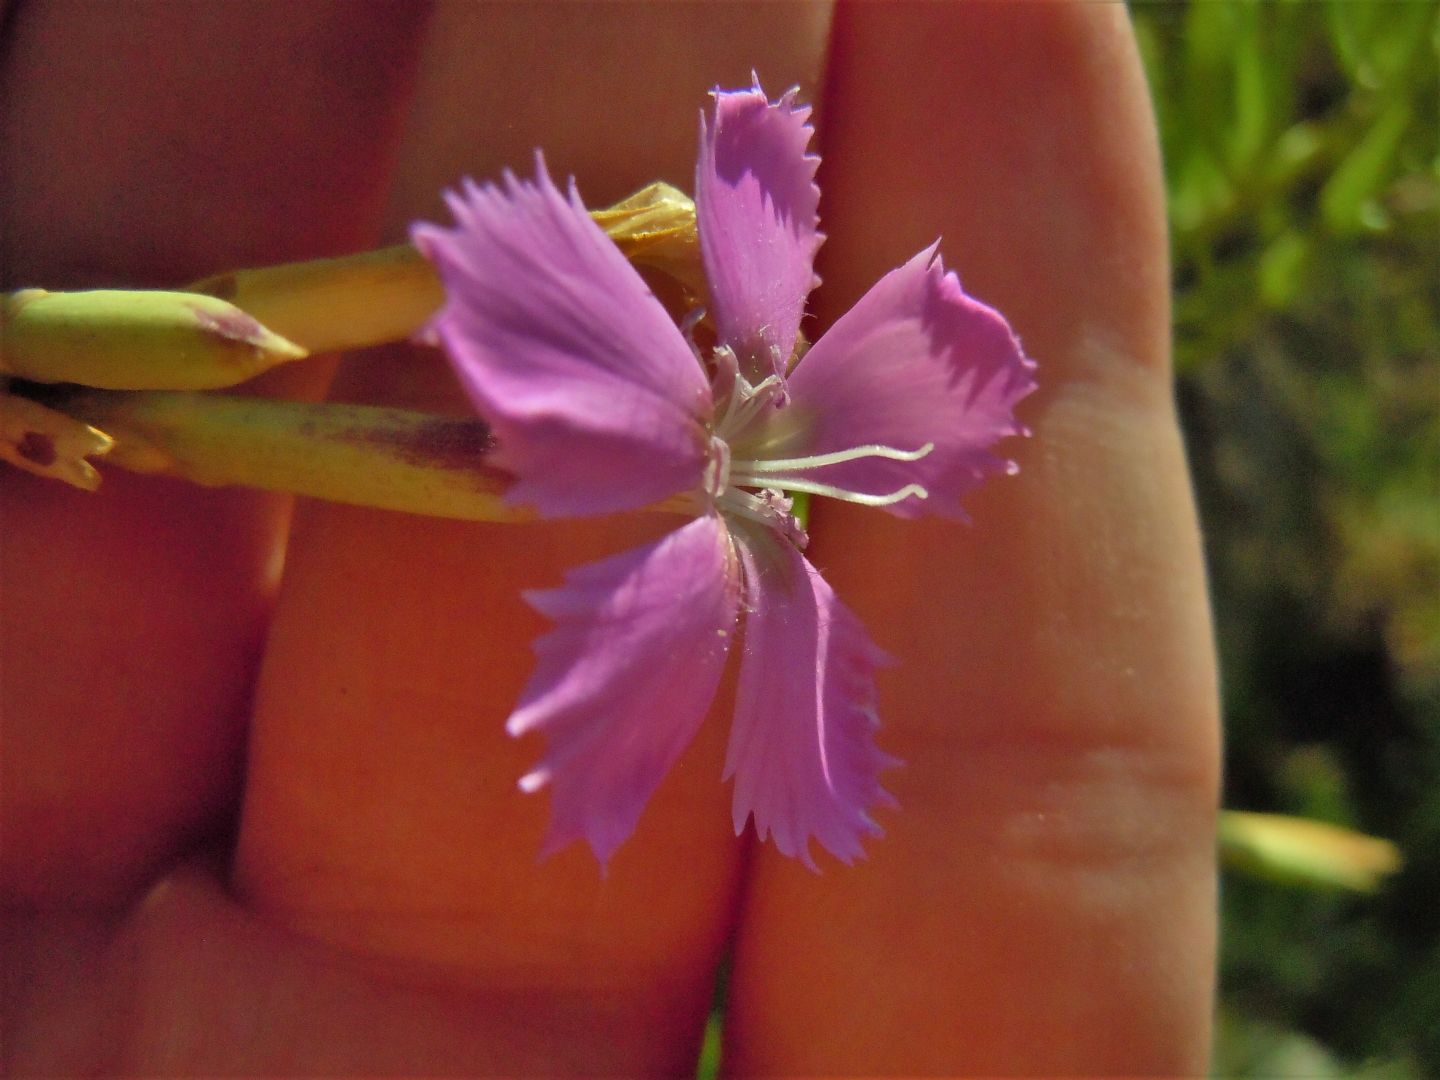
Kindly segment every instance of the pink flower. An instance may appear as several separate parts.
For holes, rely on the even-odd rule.
[[[551,788],[552,818],[546,853],[583,836],[603,863],[633,831],[645,803],[694,735],[714,695],[743,610],[744,642],[725,778],[733,778],[733,821],[738,834],[752,815],[759,835],[812,868],[810,838],[847,863],[862,852],[861,838],[881,832],[868,811],[891,801],[878,776],[893,760],[877,749],[874,673],[885,657],[803,554],[806,538],[782,492],[805,492],[876,506],[905,518],[930,513],[961,519],[960,497],[989,473],[1014,467],[989,451],[997,439],[1020,432],[1012,408],[1033,387],[1032,368],[1002,316],[966,295],[931,246],[883,278],[795,364],[791,364],[818,246],[816,157],[805,153],[812,131],[793,90],[772,104],[757,84],[750,90],[716,93],[713,122],[701,122],[696,184],[697,220],[720,346],[701,359],[619,251],[591,220],[572,185],[567,197],[554,187],[538,154],[534,183],[506,174],[501,188],[468,182],[448,199],[456,227],[416,226],[414,240],[440,270],[449,299],[432,325],[465,389],[498,438],[495,462],[516,476],[507,498],[550,517],[601,514],[687,497],[696,517],[657,542],[576,569],[561,588],[526,593],[527,601],[556,624],[537,644],[538,665],[506,727],[512,733],[545,732],[546,752],[521,789]]]

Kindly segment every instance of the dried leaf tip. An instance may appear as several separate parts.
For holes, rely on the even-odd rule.
[[[0,459],[33,474],[62,481],[80,489],[92,491],[100,485],[100,475],[86,458],[107,454],[114,445],[113,439],[95,427],[46,407],[34,401],[0,392]]]
[[[706,287],[701,264],[694,201],[683,192],[667,183],[655,182],[607,208],[591,211],[592,218],[632,262],[662,271],[678,281],[697,297],[706,295]]]

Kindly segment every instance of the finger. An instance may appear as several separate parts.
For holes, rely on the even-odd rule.
[[[373,239],[407,50],[419,9],[405,4],[356,20],[350,3],[101,5],[28,0],[7,10],[0,96],[5,102],[0,150],[5,286],[176,285],[226,267],[344,251]],[[232,808],[239,778],[242,722],[276,572],[288,500],[249,493],[208,491],[108,471],[98,496],[73,491],[5,469],[0,481],[4,532],[0,674],[5,746],[0,803],[6,833],[0,872],[7,901],[41,907],[114,903]],[[325,372],[310,364],[280,379],[288,392],[313,392]]]
[[[577,1045],[604,1038],[621,1073],[682,1070],[692,1064],[735,889],[741,851],[728,826],[721,773],[723,726],[708,725],[662,787],[604,877],[581,844],[538,864],[547,796],[524,796],[514,787],[540,747],[507,739],[502,728],[534,663],[530,646],[543,624],[519,599],[520,587],[554,587],[568,568],[623,549],[672,526],[637,515],[596,524],[463,525],[312,505],[297,524],[260,690],[237,874],[246,898],[289,926],[360,953],[413,962],[493,986],[509,1001],[550,1002],[570,1017],[559,1026],[511,1028],[507,1072],[545,1052],[563,1060]],[[494,177],[506,164],[527,175],[537,145],[557,178],[574,172],[588,202],[601,205],[659,177],[690,187],[699,107],[715,81],[745,80],[753,63],[777,81],[816,82],[827,13],[804,6],[478,6],[462,3],[443,7],[431,31],[420,90],[392,201],[392,237],[418,216],[443,221],[438,192],[463,176]],[[462,410],[451,376],[432,354],[403,350],[348,363],[336,392],[365,400]]]
[[[907,762],[890,777],[900,805],[865,865],[813,876],[761,849],[743,909],[727,1026],[728,1056],[738,1073],[909,1075],[1195,1075],[1205,1062],[1214,926],[1215,682],[1197,533],[1168,387],[1165,240],[1155,134],[1123,7],[1100,5],[852,5],[838,9],[823,134],[826,242],[822,315],[835,316],[880,274],[943,234],[943,251],[970,291],[1007,313],[1038,366],[1042,390],[1020,408],[1035,437],[1019,447],[1020,476],[995,480],[970,503],[974,527],[905,523],[850,508],[816,513],[817,562],[900,664],[881,681],[882,746]]]
[[[119,925],[102,934],[78,934],[55,919],[28,927],[23,941],[5,941],[27,955],[28,1006],[7,1034],[6,1065],[14,1076],[344,1076],[632,1075],[631,1048],[610,1038],[611,1026],[625,1027],[628,1001],[592,995],[584,987],[533,995],[452,979],[438,986],[432,973],[356,956],[296,938],[227,896],[209,865],[184,865],[155,888]],[[517,1057],[511,1033],[523,1027],[541,1031],[528,1057]]]

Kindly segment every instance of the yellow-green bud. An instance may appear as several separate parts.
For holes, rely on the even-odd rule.
[[[269,329],[232,304],[217,298],[182,292],[105,290],[58,292],[31,289],[7,295],[0,313],[0,374],[46,383],[66,382],[107,389],[215,389],[239,384],[277,365],[306,357],[307,351]]]
[[[1227,864],[1267,879],[1313,887],[1373,892],[1385,878],[1402,867],[1403,860],[1399,850],[1392,842],[1319,821],[1279,815],[1227,810],[1221,814],[1219,829],[1220,850]]]

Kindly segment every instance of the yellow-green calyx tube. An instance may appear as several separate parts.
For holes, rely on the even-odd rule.
[[[182,292],[110,290],[54,292],[31,288],[6,296],[0,314],[0,374],[45,383],[74,383],[106,389],[213,389],[237,385],[275,366],[306,357],[307,351],[262,325],[253,316],[218,298]]]
[[[413,335],[444,303],[443,287],[429,262],[411,245],[400,245],[360,254],[223,273],[190,285],[191,290],[228,300],[313,353],[342,351],[405,339]]]
[[[412,245],[405,244],[359,254],[222,273],[189,285],[191,290],[231,302],[265,325],[313,353],[351,350],[412,337],[444,303],[444,288],[430,263]],[[658,270],[676,279],[696,298],[705,295],[693,200],[671,185],[655,182],[608,208],[593,211],[591,216],[632,262]]]
[[[524,516],[499,500],[509,478],[489,467],[489,431],[482,422],[389,410],[232,398],[190,392],[233,387],[275,366],[313,354],[362,348],[414,336],[444,303],[444,290],[431,264],[410,244],[354,255],[223,273],[196,283],[186,291],[109,290],[58,292],[31,289],[0,297],[0,459],[35,473],[94,490],[101,478],[86,458],[105,455],[107,463],[131,470],[172,475],[205,485],[241,485],[410,512],[474,520],[515,520]],[[705,292],[693,200],[671,185],[656,183],[591,216],[632,262],[675,279],[685,303],[703,303]],[[46,390],[35,384],[75,384]]]
[[[477,418],[440,416],[390,408],[295,402],[183,392],[118,393],[88,390],[68,392],[55,404],[70,416],[108,432],[115,440],[106,463],[139,472],[174,476],[207,486],[238,485],[315,497],[332,501],[465,520],[518,521],[529,516],[501,502],[510,478],[487,464],[493,442],[487,425]]]

